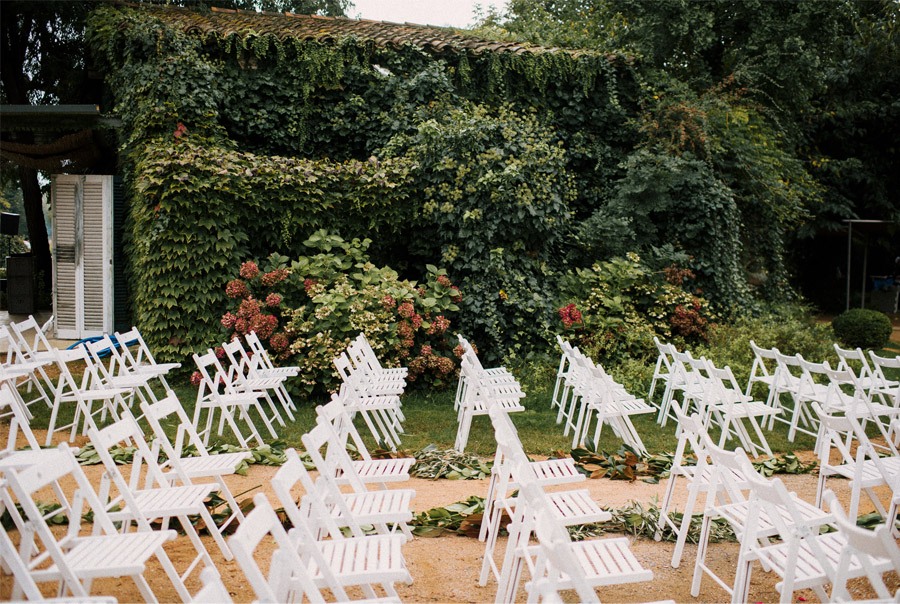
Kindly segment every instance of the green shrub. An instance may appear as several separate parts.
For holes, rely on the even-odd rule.
[[[377,267],[367,259],[368,240],[345,241],[336,235],[319,230],[303,244],[319,253],[298,258],[288,266],[286,257],[273,254],[262,269],[255,261],[243,262],[238,277],[227,283],[226,294],[232,301],[232,307],[220,320],[232,338],[255,331],[273,355],[286,364],[301,367],[299,381],[308,393],[333,389],[338,380],[332,362],[360,332],[365,333],[382,363],[388,366],[408,365],[410,381],[443,388],[456,377],[455,342],[450,333],[450,317],[457,311],[461,293],[451,282],[445,271],[429,265],[424,283],[399,279],[396,271],[388,267]]]
[[[670,267],[662,271],[654,271],[636,253],[628,253],[624,257],[596,263],[591,269],[577,269],[562,280],[562,291],[567,303],[557,313],[571,341],[597,362],[614,363],[629,359],[655,359],[654,336],[682,347],[690,347],[706,341],[708,330],[714,318],[707,300],[688,290],[695,275],[689,270]]]
[[[889,340],[892,332],[892,325],[889,317],[883,313],[874,310],[858,308],[846,311],[837,316],[832,322],[832,327],[837,338],[845,347],[854,348],[877,349],[884,347]]]

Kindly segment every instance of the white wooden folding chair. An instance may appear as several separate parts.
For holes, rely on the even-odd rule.
[[[123,333],[115,332],[112,337],[119,345],[117,349],[126,365],[130,373],[147,374],[159,380],[165,392],[170,390],[165,377],[169,372],[181,367],[181,363],[174,362],[166,363],[158,363],[137,327],[132,327],[132,329]]]
[[[401,458],[373,459],[355,427],[351,416],[341,394],[333,394],[330,402],[316,407],[317,422],[325,423],[330,430],[331,437],[326,455],[334,460],[330,465],[336,469],[335,477],[339,485],[345,483],[344,468],[349,465],[363,483],[376,485],[380,488],[386,488],[386,483],[407,481],[410,477],[409,472],[416,458]],[[348,445],[352,445],[360,458],[352,460],[347,450]]]
[[[251,331],[243,337],[250,349],[250,359],[252,371],[258,378],[279,378],[283,380],[281,384],[274,391],[277,398],[286,409],[287,415],[292,418],[297,407],[287,388],[287,380],[299,376],[300,368],[296,366],[276,366],[255,332]]]
[[[779,409],[774,408],[762,401],[758,401],[742,392],[729,366],[718,368],[710,361],[706,360],[708,378],[708,386],[703,397],[703,403],[707,426],[716,425],[721,431],[719,446],[723,446],[726,440],[736,435],[743,449],[755,457],[762,454],[772,456],[772,452],[759,422],[764,423],[771,416],[780,413]]]
[[[875,354],[875,352],[870,350],[869,355],[871,360],[872,374],[872,384],[869,393],[872,398],[878,397],[879,402],[891,405],[895,407],[900,407],[900,381],[888,378],[885,371],[894,372],[895,375],[900,374],[900,355],[893,357],[883,357]]]
[[[240,391],[235,388],[213,350],[209,350],[203,355],[194,354],[193,358],[201,376],[193,417],[193,426],[202,437],[204,445],[208,445],[217,415],[218,419],[217,434],[221,436],[226,423],[242,448],[250,448],[250,442],[254,442],[258,445],[265,445],[264,441],[254,422],[251,411],[255,412],[266,428],[270,437],[274,440],[278,438],[270,420],[259,400],[261,394],[253,391]],[[250,434],[245,435],[236,422],[237,417],[241,420]],[[200,429],[201,416],[206,411],[205,427]]]
[[[532,582],[552,581],[556,590],[575,590],[581,601],[598,601],[594,588],[605,586],[653,580],[653,573],[641,565],[629,548],[629,540],[624,537],[587,540],[573,543],[563,522],[559,518],[546,492],[529,476],[530,468],[524,463],[514,473],[521,486],[516,516],[510,527],[510,536],[496,598],[497,603],[515,601],[521,579],[522,570],[528,568]],[[538,538],[538,546],[530,545],[529,538],[534,533]]]
[[[151,531],[150,523],[159,520],[163,529],[168,529],[170,519],[177,519],[197,554],[181,573],[181,580],[185,581],[195,569],[215,568],[215,564],[202,542],[189,516],[195,515],[200,517],[227,560],[231,560],[231,554],[218,527],[213,520],[204,502],[217,488],[212,484],[169,486],[163,477],[155,455],[150,449],[133,417],[126,410],[122,419],[100,430],[89,428],[88,435],[105,469],[98,491],[99,499],[105,503],[105,510],[111,521],[120,523],[122,533],[127,533],[132,523],[141,531]],[[135,448],[129,478],[125,477],[112,456],[110,448],[129,446]],[[143,487],[144,480],[149,485],[164,485]]]
[[[376,385],[376,391],[383,394],[389,394],[402,395],[405,389],[408,371],[407,367],[386,368],[382,365],[370,343],[362,332],[348,345],[346,352],[358,371],[362,371],[366,377],[366,381]]]
[[[165,461],[159,463],[165,485],[181,485],[204,484],[210,480],[214,481],[217,490],[232,512],[218,527],[223,533],[232,522],[239,524],[244,516],[240,506],[223,477],[233,475],[242,462],[253,456],[248,452],[210,454],[175,394],[170,394],[156,403],[141,402],[141,410],[154,435],[151,450],[155,453],[161,451],[165,456]],[[164,421],[174,432],[174,438],[170,438],[163,425]]]
[[[225,370],[236,390],[258,394],[260,398],[265,400],[271,412],[272,421],[284,427],[285,423],[279,410],[279,404],[292,422],[295,419],[289,403],[281,399],[280,394],[284,389],[284,383],[287,378],[282,376],[276,376],[262,377],[255,371],[254,364],[239,338],[235,338],[228,342],[222,344],[222,348],[228,361],[229,365]],[[278,398],[278,405],[274,400]]]
[[[766,403],[771,406],[771,399],[774,394],[773,387],[777,378],[778,365],[776,357],[778,350],[777,348],[766,349],[759,346],[751,339],[749,344],[754,354],[754,360],[752,364],[746,388],[744,392],[747,396],[751,396],[753,389],[756,384],[762,384],[766,389]]]
[[[518,500],[516,493],[519,488],[512,471],[519,464],[527,462],[538,486],[545,487],[584,481],[586,477],[578,471],[571,458],[530,461],[523,450],[517,433],[509,415],[496,408],[491,410],[490,414],[496,437],[497,445],[479,538],[486,543],[479,584],[486,585],[491,573],[499,580],[501,571],[494,558],[494,551],[504,515],[513,518]],[[612,516],[598,506],[587,489],[552,492],[548,496],[552,511],[557,519],[566,526],[606,521]]]
[[[333,363],[342,379],[341,392],[353,412],[361,415],[377,444],[391,450],[396,450],[400,443],[399,435],[402,431],[400,400],[399,395],[380,392],[380,387],[368,381],[366,374],[355,367],[346,353],[342,353],[333,359]]]
[[[190,600],[191,604],[232,604],[233,600],[230,593],[222,581],[221,577],[216,569],[205,568],[201,572],[200,577],[202,585],[201,589],[196,592]]]
[[[570,378],[570,374],[573,369],[572,347],[570,343],[564,340],[561,336],[557,335],[556,339],[561,351],[561,355],[551,400],[551,411],[554,407],[558,408],[557,417],[557,424],[562,423],[567,411],[572,389]]]
[[[851,490],[849,513],[854,519],[858,514],[861,496],[864,491],[879,513],[888,520],[896,533],[895,522],[900,500],[900,454],[891,441],[887,441],[888,456],[882,456],[869,437],[859,417],[851,411],[838,414],[814,404],[814,409],[821,421],[816,448],[819,458],[819,475],[817,485],[816,505],[821,507],[828,479],[835,476],[847,479]],[[891,490],[890,502],[884,506],[874,488],[884,485]]]
[[[69,429],[69,442],[74,439],[79,429],[85,434],[88,427],[96,424],[95,416],[102,418],[109,414],[115,421],[120,419],[118,409],[126,406],[123,397],[130,393],[130,388],[116,388],[104,385],[96,374],[97,370],[86,348],[79,346],[71,349],[53,349],[51,352],[54,357],[59,376],[53,395],[53,404],[47,430],[46,447],[51,445],[54,432]],[[64,407],[73,409],[72,422],[61,426],[55,425]],[[75,366],[83,370],[81,378],[77,379],[72,371]],[[99,404],[95,410],[94,404]]]
[[[716,574],[714,568],[706,563],[711,527],[714,519],[726,520],[739,540],[754,540],[764,545],[768,543],[768,539],[779,536],[775,521],[768,517],[769,513],[777,512],[788,518],[789,512],[778,506],[771,506],[760,510],[753,533],[748,532],[746,524],[750,511],[748,496],[752,483],[744,477],[757,474],[743,450],[727,451],[706,440],[705,445],[713,470],[714,486],[708,491],[695,562],[691,593],[695,597],[699,596],[702,578],[705,573],[733,598],[733,585],[739,581],[738,577],[730,584]],[[833,519],[819,508],[796,497],[793,502],[795,512],[808,527],[824,526]]]
[[[837,370],[846,370],[854,374],[856,379],[854,385],[861,387],[867,392],[870,392],[875,382],[872,368],[869,363],[866,355],[861,348],[851,349],[843,349],[836,342],[833,346],[838,357]]]
[[[498,387],[517,386],[518,382],[514,375],[504,367],[486,368],[482,366],[475,349],[467,339],[460,334],[457,335],[463,354],[463,358],[468,357],[471,363],[480,369],[484,378],[489,378],[492,383]],[[457,391],[454,401],[454,409],[458,411],[463,401],[468,399],[471,396],[467,393],[468,381],[460,374]]]
[[[757,474],[748,476],[751,490],[749,510],[746,525],[746,535],[755,535],[761,525],[763,516],[772,523],[779,540],[766,543],[747,538],[742,540],[732,602],[750,602],[751,573],[754,562],[758,561],[765,570],[776,573],[781,579],[775,586],[780,595],[780,602],[792,602],[795,590],[811,588],[822,601],[830,601],[824,588],[836,574],[836,565],[847,545],[847,536],[840,532],[821,533],[821,519],[806,520],[797,506],[798,499],[790,493],[779,478],[765,479]],[[865,574],[857,558],[852,558],[846,570],[845,577],[857,577]],[[890,570],[890,561],[884,570]]]
[[[620,384],[607,374],[603,368],[583,355],[575,363],[584,363],[583,372],[584,381],[580,383],[580,407],[573,440],[573,448],[585,442],[590,429],[592,417],[594,421],[594,442],[598,444],[603,425],[607,424],[622,441],[640,455],[646,455],[647,451],[631,419],[635,415],[653,413],[655,408],[631,394]]]
[[[35,358],[25,353],[21,347],[18,337],[6,325],[0,325],[0,350],[5,350],[6,354],[0,368],[10,379],[14,380],[16,385],[25,387],[27,398],[22,398],[26,408],[39,401],[43,401],[48,407],[52,407],[53,382],[46,373],[44,367],[53,362],[48,351]],[[27,415],[32,416],[30,410]]]
[[[647,399],[652,402],[658,381],[666,384],[672,375],[672,353],[675,347],[671,344],[661,342],[658,337],[654,336],[654,343],[658,351],[658,356],[655,364]],[[663,390],[665,392],[666,386],[664,385]]]
[[[799,398],[803,375],[798,355],[788,355],[775,350],[775,358],[777,366],[769,398],[767,402],[775,408],[782,410],[782,414],[770,416],[767,428],[771,430],[774,426],[774,422],[778,421],[790,425],[792,424],[794,415],[800,412],[799,405]],[[803,428],[803,433],[809,433],[809,429]],[[788,403],[786,397],[790,399]]]
[[[97,388],[119,389],[125,392],[120,398],[129,407],[133,407],[135,400],[145,400],[156,401],[156,396],[152,389],[150,382],[153,376],[147,374],[130,372],[115,343],[109,335],[105,335],[95,340],[83,343],[84,348],[88,351],[93,368],[93,374],[96,380],[92,387]]]
[[[162,547],[164,543],[177,537],[174,531],[142,531],[119,534],[69,448],[63,442],[52,462],[33,465],[21,470],[5,468],[2,475],[5,487],[0,493],[10,506],[17,501],[28,520],[29,530],[21,535],[19,554],[32,579],[36,584],[51,582],[58,583],[60,595],[70,594],[76,597],[89,596],[93,580],[105,577],[131,577],[146,602],[159,601],[145,576],[148,561],[155,557],[172,583],[179,598],[187,602],[190,597],[174,566]],[[40,490],[65,477],[74,479],[77,488],[71,500],[56,501],[61,507],[45,514],[38,507],[36,497]],[[57,538],[50,529],[47,519],[60,514],[66,515],[69,524],[64,536]],[[86,505],[93,513],[93,535],[82,535],[82,517]]]
[[[318,423],[313,428],[300,437],[305,449],[319,473],[317,485],[321,488],[320,492],[334,519],[339,525],[352,527],[355,537],[364,535],[356,527],[367,524],[373,524],[381,534],[392,533],[391,527],[398,528],[408,537],[412,535],[408,525],[412,518],[411,501],[416,492],[411,489],[393,489],[368,491],[360,478],[353,470],[352,466],[343,468],[342,480],[351,489],[347,492],[342,492],[336,478],[337,471],[333,464],[334,457],[329,458],[327,450],[331,437],[331,428],[323,423]]]
[[[684,412],[688,412],[694,400],[702,396],[705,388],[705,375],[694,369],[695,360],[689,351],[679,351],[672,346],[671,350],[671,374],[666,382],[666,388],[664,392],[657,421],[663,427],[673,415],[672,402],[675,395],[680,392],[681,396],[681,407]]]
[[[27,320],[10,323],[8,327],[4,326],[0,327],[0,342],[4,333],[7,334],[7,364],[14,364],[31,368],[31,374],[19,385],[26,385],[28,394],[35,390],[34,395],[25,399],[28,406],[37,400],[43,400],[48,406],[52,406],[52,393],[56,383],[46,370],[46,366],[56,362],[51,352],[54,347],[47,338],[46,334],[53,322],[53,316],[44,325],[40,325],[34,317],[30,315]]]
[[[457,413],[458,428],[454,446],[456,451],[463,452],[467,443],[474,417],[487,415],[490,408],[497,407],[507,413],[524,411],[525,407],[520,402],[525,395],[517,381],[509,381],[505,378],[497,378],[487,374],[474,352],[466,352],[461,360],[460,381],[466,384],[461,388],[464,398],[460,401]]]
[[[888,525],[879,525],[872,529],[865,528],[858,526],[855,520],[848,517],[833,492],[829,490],[825,495],[824,500],[833,516],[835,526],[844,537],[845,543],[834,569],[834,574],[829,576],[832,587],[830,598],[832,602],[848,602],[853,600],[848,590],[848,581],[851,577],[850,569],[854,562],[859,565],[879,599],[886,602],[895,601],[900,593],[891,594],[884,580],[884,572],[891,570],[900,573],[900,548]]]
[[[380,586],[388,597],[399,598],[393,584],[397,582],[411,583],[412,579],[406,566],[401,547],[407,540],[403,534],[385,534],[344,537],[319,490],[313,483],[295,450],[289,448],[286,463],[281,466],[272,479],[272,485],[293,527],[291,537],[296,541],[302,555],[316,570],[317,586],[331,588],[338,600],[347,601],[346,586],[360,586],[367,598],[377,597],[372,586]],[[299,483],[305,491],[302,505],[298,507],[294,494],[295,486]],[[318,540],[317,535],[328,536],[327,540]]]
[[[296,544],[288,535],[271,505],[263,493],[254,496],[254,507],[227,542],[234,553],[235,559],[256,595],[256,601],[269,603],[303,602],[324,603],[324,598],[314,581],[309,567],[300,557]],[[266,550],[262,543],[268,538],[274,540],[276,547],[268,561],[268,574],[264,574],[256,552]]]

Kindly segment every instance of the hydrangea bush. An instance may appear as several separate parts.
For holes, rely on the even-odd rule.
[[[367,254],[369,239],[347,241],[325,231],[318,231],[303,243],[315,253],[288,262],[288,258],[273,253],[262,267],[253,260],[242,263],[237,277],[225,286],[233,307],[220,318],[229,338],[242,337],[254,330],[279,363],[300,367],[299,382],[307,393],[333,390],[339,382],[332,362],[360,332],[364,333],[384,366],[406,365],[409,369],[408,380],[440,387],[454,381],[458,366],[456,344],[450,333],[451,320],[463,295],[444,270],[428,264],[423,282],[402,280],[392,268],[374,266]]]
[[[692,271],[673,266],[657,271],[646,265],[636,253],[629,253],[624,256],[596,263],[590,269],[579,269],[567,275],[561,284],[566,303],[558,309],[558,316],[568,339],[596,361],[610,363],[630,358],[644,358],[657,355],[653,336],[663,341],[672,341],[683,347],[707,342],[709,330],[715,319],[708,302],[699,291],[691,288],[694,278]]]

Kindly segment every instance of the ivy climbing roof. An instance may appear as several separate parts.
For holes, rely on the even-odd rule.
[[[273,36],[281,40],[292,39],[326,42],[354,39],[387,48],[398,48],[405,45],[412,45],[428,52],[441,53],[469,52],[473,54],[494,53],[532,54],[561,53],[572,55],[596,54],[589,51],[567,50],[517,42],[488,40],[457,29],[409,23],[403,23],[288,13],[255,12],[230,9],[213,8],[208,12],[199,12],[175,6],[144,6],[143,7],[171,26],[191,35],[245,38],[249,36]],[[612,62],[620,57],[609,53],[606,58]]]

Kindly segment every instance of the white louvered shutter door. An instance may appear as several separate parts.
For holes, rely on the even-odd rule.
[[[81,176],[73,175],[56,175],[53,184],[54,297],[57,338],[78,339],[110,332],[112,328],[112,213],[112,177],[96,175]]]

